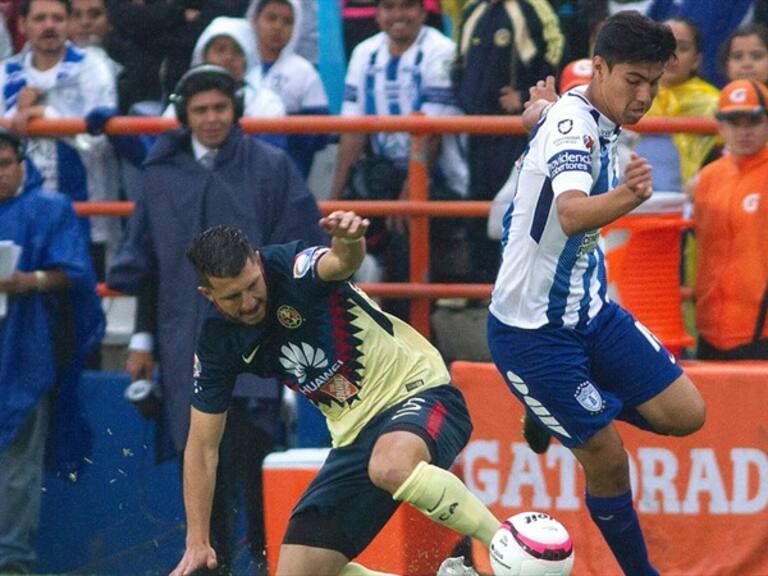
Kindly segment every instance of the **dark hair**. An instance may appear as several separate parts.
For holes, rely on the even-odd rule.
[[[245,235],[240,229],[220,225],[206,230],[196,237],[186,252],[186,256],[192,264],[199,278],[201,285],[210,287],[209,278],[233,278],[240,274],[248,260],[254,256],[255,252],[248,241]]]
[[[32,3],[36,0],[22,0],[19,7],[19,12],[20,16],[25,18],[28,16]],[[72,11],[71,0],[51,0],[56,1],[64,5],[66,9],[68,16]]]
[[[723,73],[725,74],[727,70],[727,65],[732,45],[735,38],[745,37],[754,35],[758,37],[764,46],[768,49],[768,27],[760,23],[755,23],[742,26],[733,31],[721,45],[718,54],[718,62]]]
[[[674,56],[676,48],[676,40],[669,26],[657,22],[635,11],[621,11],[608,18],[598,33],[593,54],[604,58],[610,70],[615,64],[624,63],[659,63],[664,64]]]
[[[260,0],[257,5],[253,16],[258,17],[261,13],[268,5],[273,4],[279,4],[286,5],[290,7],[295,17],[295,12],[293,4],[288,0]]]
[[[220,91],[232,100],[235,112],[235,121],[242,116],[244,105],[244,98],[243,91],[234,78],[226,69],[220,66],[211,64],[203,64],[189,69],[180,79],[169,99],[175,108],[177,119],[183,124],[187,124],[187,105],[190,98],[199,93],[214,90]]]
[[[4,127],[0,127],[0,148],[12,148],[19,163],[23,161],[25,154],[25,145],[19,136]]]

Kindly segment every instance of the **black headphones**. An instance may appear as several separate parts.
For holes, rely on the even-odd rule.
[[[189,69],[179,80],[173,92],[169,98],[170,103],[174,106],[177,118],[182,124],[187,125],[187,115],[186,106],[189,99],[197,93],[210,90],[219,90],[231,98],[234,105],[235,121],[239,120],[243,115],[245,103],[244,89],[224,67],[211,64],[203,64]]]
[[[22,162],[26,154],[26,146],[19,136],[4,127],[0,126],[0,141],[9,145],[14,149],[18,162]]]

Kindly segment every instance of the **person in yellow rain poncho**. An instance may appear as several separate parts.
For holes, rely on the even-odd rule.
[[[667,22],[677,39],[676,59],[669,63],[661,80],[659,92],[652,107],[645,117],[714,117],[718,104],[719,90],[696,75],[701,59],[701,39],[697,26],[688,20],[676,19]],[[675,134],[644,135],[636,145],[637,152],[647,158],[654,168],[654,189],[662,191],[682,191],[706,161],[719,141],[717,135],[706,135],[679,133]]]

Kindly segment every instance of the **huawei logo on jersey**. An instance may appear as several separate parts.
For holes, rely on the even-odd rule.
[[[318,369],[322,369],[328,366],[328,360],[323,350],[313,348],[310,344],[303,342],[300,346],[292,343],[282,346],[280,362],[283,367],[287,371],[295,376],[299,384],[303,384],[307,378],[307,371],[312,368]]]

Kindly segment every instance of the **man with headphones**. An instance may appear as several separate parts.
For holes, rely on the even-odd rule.
[[[176,456],[184,450],[189,422],[195,340],[204,317],[204,300],[193,297],[197,284],[195,273],[183,254],[195,235],[214,225],[238,226],[255,246],[301,239],[311,243],[327,243],[327,238],[317,224],[320,214],[316,203],[287,154],[242,132],[238,123],[243,109],[242,94],[235,80],[225,69],[214,65],[203,65],[190,69],[180,80],[171,99],[183,128],[161,134],[144,163],[144,184],[122,244],[106,277],[109,286],[139,296],[136,331],[131,341],[127,368],[133,379],[153,378],[157,359],[163,406],[157,427],[160,457]],[[281,394],[278,382],[251,377],[238,380],[237,397],[229,416],[220,454],[219,477],[223,479],[215,498],[212,528],[216,549],[225,567],[232,559],[238,490],[245,488],[249,522],[249,541],[257,561],[262,558],[263,534],[260,477],[261,460],[272,448],[280,422]]]
[[[15,134],[0,127],[0,262],[0,373],[0,481],[0,573],[30,573],[35,560],[33,537],[37,530],[42,489],[43,463],[50,413],[55,414],[50,439],[57,466],[63,473],[76,472],[89,453],[90,438],[78,407],[76,392],[84,360],[101,340],[105,323],[100,301],[95,291],[95,279],[86,238],[68,198],[64,195],[42,189],[43,178],[31,162],[26,160],[23,144]],[[56,388],[55,407],[49,405],[50,391]]]

